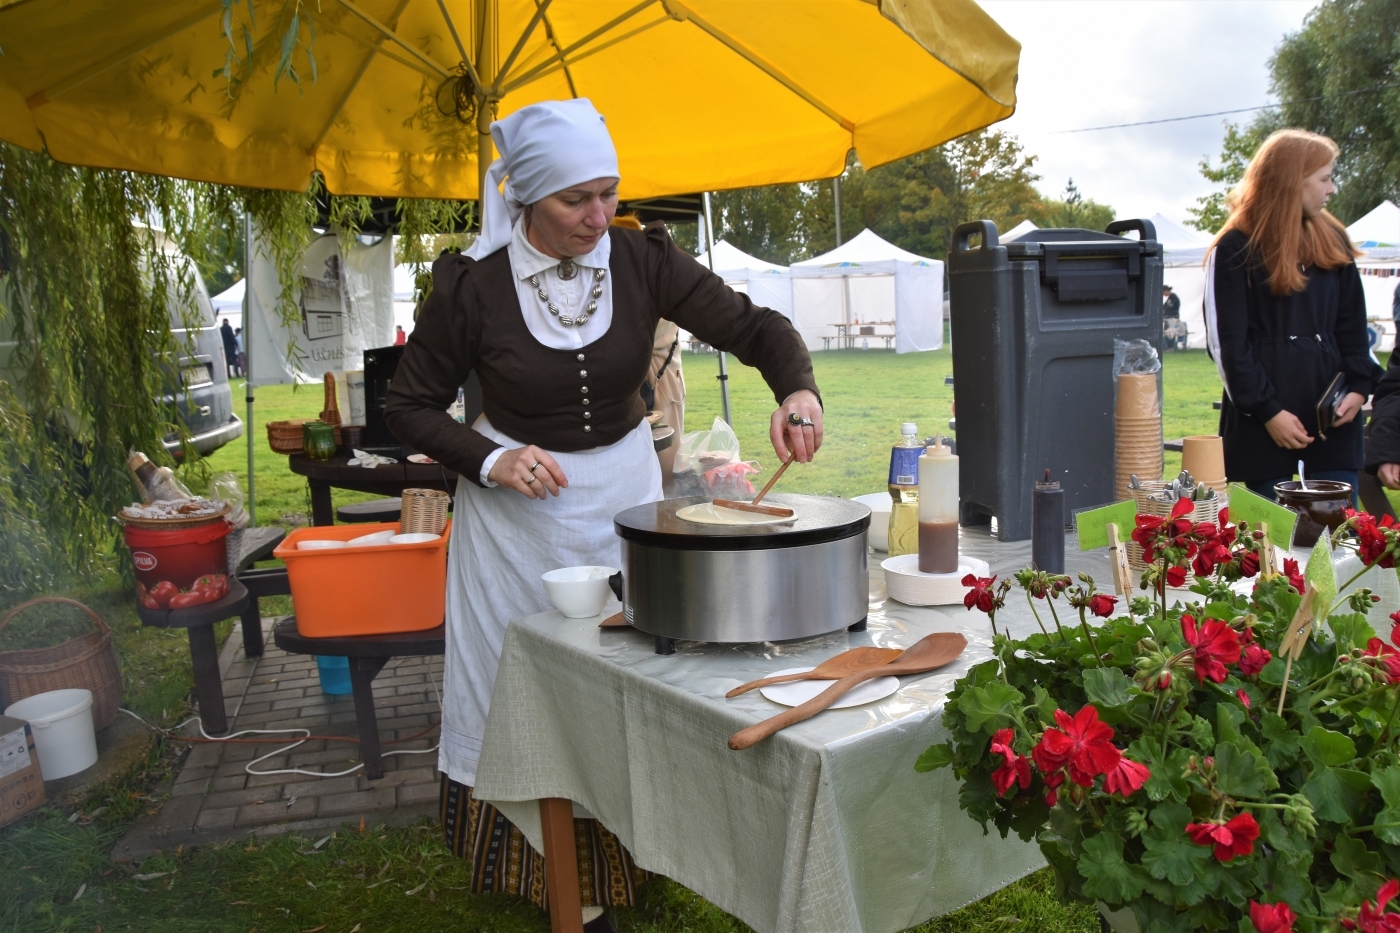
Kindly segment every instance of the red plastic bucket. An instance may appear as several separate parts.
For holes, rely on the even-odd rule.
[[[128,526],[124,528],[125,541],[130,551],[138,584],[138,597],[145,608],[183,608],[222,598],[228,591],[227,537],[231,529],[227,522],[220,520],[205,525],[171,530],[150,530]]]

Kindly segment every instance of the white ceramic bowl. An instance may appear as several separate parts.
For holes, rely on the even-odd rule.
[[[409,533],[397,534],[388,539],[388,544],[413,544],[424,543],[438,540],[440,535],[421,533]]]
[[[907,605],[920,606],[961,604],[968,590],[961,582],[962,578],[970,573],[978,577],[990,576],[989,566],[985,561],[965,555],[960,555],[958,572],[944,574],[928,574],[918,571],[918,554],[910,554],[886,559],[881,563],[888,596]]]
[[[859,502],[870,508],[872,512],[868,537],[870,546],[879,551],[888,551],[888,527],[892,504],[892,500],[888,492],[856,496],[853,501]]]
[[[298,550],[323,550],[343,548],[347,546],[346,541],[323,539],[298,540],[297,547]]]
[[[345,546],[352,547],[375,546],[388,544],[395,536],[395,532],[391,530],[385,530],[377,532],[371,533],[349,540]]]
[[[600,566],[582,566],[559,569],[542,574],[542,580],[547,594],[558,610],[567,618],[589,618],[598,616],[612,593],[608,583],[609,578],[618,572],[615,568]]]

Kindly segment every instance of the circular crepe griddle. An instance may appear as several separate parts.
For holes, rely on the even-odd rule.
[[[779,524],[749,525],[719,525],[701,524],[678,517],[676,513],[684,507],[711,501],[711,497],[690,497],[643,504],[624,511],[614,517],[615,532],[625,540],[655,547],[696,550],[754,550],[797,547],[844,539],[866,532],[872,511],[862,503],[834,497],[773,493],[763,499],[765,504],[794,509],[794,517]]]

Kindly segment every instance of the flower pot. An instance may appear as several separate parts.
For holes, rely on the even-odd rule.
[[[1308,480],[1305,489],[1300,481],[1289,481],[1275,484],[1275,492],[1279,503],[1298,513],[1299,517],[1294,531],[1293,546],[1299,548],[1312,548],[1325,529],[1330,533],[1346,521],[1345,511],[1352,506],[1353,489],[1350,484],[1334,481]]]

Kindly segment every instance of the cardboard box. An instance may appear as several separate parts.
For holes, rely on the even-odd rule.
[[[39,808],[46,801],[44,786],[31,728],[27,722],[16,718],[0,715],[0,826],[4,826]]]

